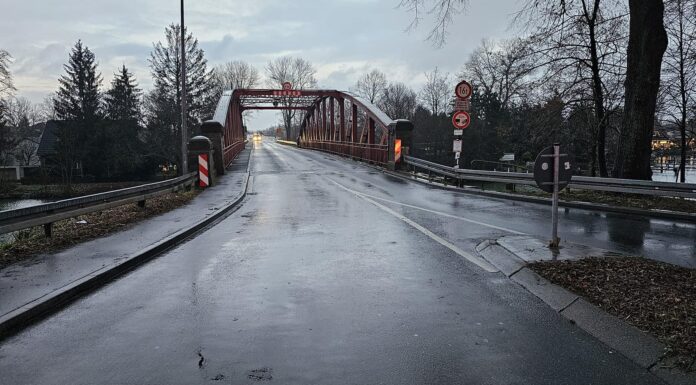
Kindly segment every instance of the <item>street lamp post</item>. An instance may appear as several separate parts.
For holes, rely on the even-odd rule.
[[[188,137],[186,117],[187,117],[187,106],[186,73],[186,54],[184,12],[184,0],[181,0],[181,23],[180,27],[181,35],[181,68],[180,72],[181,82],[181,152],[182,166],[181,175],[188,173],[187,137]]]

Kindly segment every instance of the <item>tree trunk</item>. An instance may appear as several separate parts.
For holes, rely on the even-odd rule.
[[[627,52],[627,71],[625,85],[625,104],[620,137],[617,150],[617,157],[613,172],[614,177],[650,180],[652,175],[650,164],[652,150],[651,145],[654,127],[656,102],[660,81],[662,58],[667,46],[667,35],[663,24],[664,14],[663,0],[629,0],[630,25],[629,40]]]
[[[606,161],[606,129],[607,127],[604,100],[604,92],[601,77],[596,36],[597,15],[599,11],[600,1],[595,0],[593,6],[591,13],[583,1],[583,7],[589,31],[590,45],[590,60],[592,76],[593,90],[593,99],[595,110],[595,116],[598,123],[598,130],[596,140],[596,151],[598,158],[600,177],[607,177],[608,173]]]
[[[681,150],[680,173],[680,182],[685,184],[686,180],[686,166],[687,146],[686,135],[685,124],[681,128]]]
[[[684,43],[686,38],[684,28],[684,5],[680,0],[678,4],[679,14],[679,33],[678,40],[679,62],[679,77],[680,103],[681,115],[680,120],[681,148],[680,173],[680,182],[685,184],[686,178],[685,174],[686,170],[686,135],[687,115],[689,106],[688,103],[688,95],[686,75],[686,69],[685,65],[687,60],[684,49]]]
[[[591,47],[591,60],[593,88],[593,96],[595,108],[595,115],[598,123],[597,146],[598,164],[601,177],[608,177],[606,161],[606,130],[607,126],[604,102],[604,96],[601,78],[594,29],[593,25],[590,33]]]

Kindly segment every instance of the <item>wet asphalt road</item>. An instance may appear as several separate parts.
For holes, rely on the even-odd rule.
[[[14,337],[0,343],[0,384],[252,384],[256,383],[315,384],[661,384],[659,380],[575,327],[500,273],[488,273],[435,240],[439,236],[469,254],[480,240],[509,233],[499,228],[531,233],[547,208],[455,194],[392,178],[364,167],[321,154],[264,143],[253,152],[251,190],[242,207],[217,226]],[[616,245],[617,240],[601,233],[607,219],[593,214],[586,221],[594,223],[590,232],[584,222],[563,225],[565,230],[577,228],[577,237]],[[662,227],[653,224],[643,235],[646,250],[665,250],[658,242]],[[471,221],[442,216],[432,211],[453,212]],[[429,235],[404,221],[411,220],[433,232]],[[677,226],[680,231],[693,235],[694,228]],[[568,212],[579,219],[590,214]],[[406,203],[419,209],[389,202]]]

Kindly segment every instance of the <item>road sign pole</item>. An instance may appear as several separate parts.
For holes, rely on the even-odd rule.
[[[553,149],[553,185],[552,208],[552,239],[550,245],[553,248],[558,248],[560,241],[558,237],[558,210],[559,180],[560,158],[560,144],[554,144]]]

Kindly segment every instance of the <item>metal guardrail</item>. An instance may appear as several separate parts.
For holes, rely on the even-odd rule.
[[[696,198],[696,184],[685,183],[660,182],[637,180],[593,177],[573,176],[568,187],[577,189],[658,196],[692,198]],[[412,157],[406,155],[403,161],[411,166],[460,180],[527,185],[536,185],[532,173],[505,172],[459,169]]]
[[[177,190],[183,186],[195,183],[198,177],[196,172],[179,177],[163,181],[117,190],[58,201],[14,210],[0,211],[0,234],[6,233],[36,226],[44,225],[46,234],[50,236],[50,225],[57,221],[134,202],[143,202],[149,198],[169,192]]]

